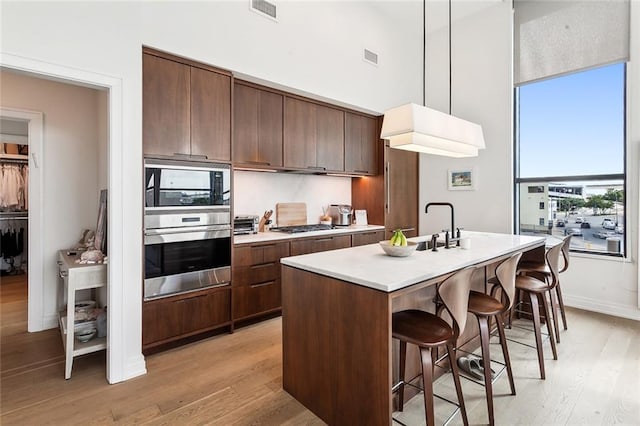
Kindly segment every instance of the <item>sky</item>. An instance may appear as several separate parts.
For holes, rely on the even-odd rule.
[[[526,85],[519,87],[520,107],[519,134],[520,138],[520,177],[569,176],[620,173],[624,172],[624,64],[618,63]]]

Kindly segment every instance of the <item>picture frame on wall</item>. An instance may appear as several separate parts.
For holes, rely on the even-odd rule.
[[[477,176],[475,170],[472,168],[467,168],[463,169],[458,169],[448,170],[447,175],[448,188],[450,191],[469,190],[475,190],[477,185]]]

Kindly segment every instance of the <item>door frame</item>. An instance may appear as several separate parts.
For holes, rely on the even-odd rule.
[[[6,107],[0,107],[0,116],[4,118],[16,119],[28,122],[29,169],[28,216],[28,224],[29,228],[28,237],[28,332],[35,332],[50,328],[44,312],[44,272],[43,263],[44,251],[43,201],[42,190],[45,164],[42,160],[43,144],[43,112]]]
[[[128,371],[132,360],[127,359],[125,340],[126,333],[125,314],[122,308],[124,304],[124,285],[127,281],[123,276],[124,254],[124,183],[122,177],[123,168],[122,163],[124,145],[122,120],[123,106],[122,79],[110,76],[54,64],[20,56],[0,52],[0,64],[4,67],[36,76],[94,88],[104,89],[108,90],[108,185],[109,197],[108,208],[109,228],[108,226],[109,260],[107,267],[107,303],[109,307],[107,345],[107,380],[112,384],[146,372],[142,355],[136,365],[135,372]],[[39,233],[39,245],[42,246],[42,233]]]

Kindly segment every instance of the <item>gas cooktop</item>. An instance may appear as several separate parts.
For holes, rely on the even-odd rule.
[[[283,232],[288,233],[297,233],[314,231],[327,230],[333,229],[332,225],[318,224],[312,224],[308,225],[301,225],[289,226],[277,227],[271,228],[271,231]]]

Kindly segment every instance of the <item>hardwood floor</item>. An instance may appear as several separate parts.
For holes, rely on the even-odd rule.
[[[281,320],[277,318],[238,330],[232,335],[222,335],[146,358],[148,375],[110,386],[105,379],[105,353],[101,352],[78,358],[74,363],[72,379],[64,381],[64,363],[59,332],[55,329],[37,333],[26,333],[26,275],[21,278],[3,277],[0,287],[2,331],[0,354],[0,425],[134,424],[299,425],[324,424],[282,389]],[[509,343],[518,395],[508,396],[508,381],[503,377],[494,385],[497,424],[522,424],[541,425],[564,424],[637,424],[640,414],[640,326],[637,322],[571,309],[568,313],[569,330],[562,333],[562,343],[558,346],[559,360],[553,361],[546,346],[547,381],[539,380],[535,350],[513,343]],[[462,380],[471,424],[487,423],[483,388],[473,383]],[[398,415],[411,424],[423,424],[421,394],[408,403],[406,412]],[[447,374],[435,384],[435,392],[445,394],[454,392]],[[492,354],[499,354],[498,346],[492,343]],[[436,406],[438,416],[448,408]],[[457,416],[452,423],[461,423]]]

